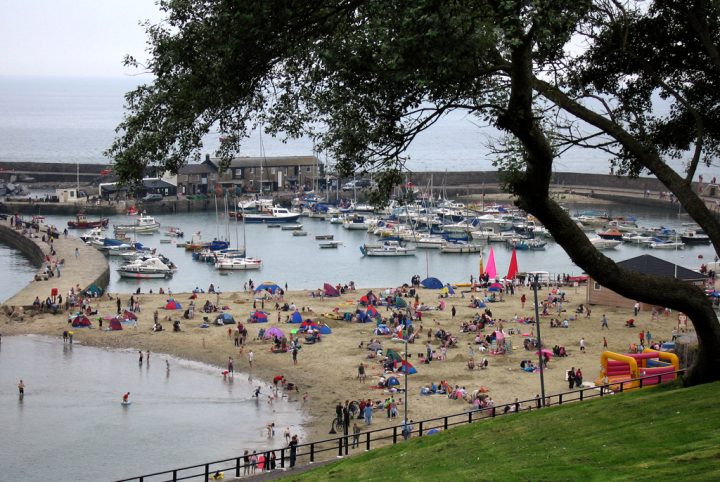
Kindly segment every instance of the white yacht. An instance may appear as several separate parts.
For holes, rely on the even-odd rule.
[[[155,256],[151,258],[137,261],[120,267],[116,270],[120,275],[121,277],[143,279],[158,279],[172,276],[173,270]]]
[[[221,270],[259,270],[262,266],[262,261],[248,258],[224,258],[226,259],[221,259],[215,264],[215,268]]]
[[[122,225],[113,225],[114,231],[144,233],[150,233],[158,230],[161,224],[161,223],[150,216],[146,216],[140,215],[136,220],[134,224]]]
[[[619,240],[605,239],[597,237],[598,238],[589,238],[590,242],[594,245],[596,249],[614,249],[623,242]]]
[[[359,248],[364,256],[383,257],[411,256],[415,256],[416,249],[412,248],[408,248],[401,245],[396,241],[387,241],[382,245],[364,245]]]

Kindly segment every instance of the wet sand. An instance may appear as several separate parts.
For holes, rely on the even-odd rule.
[[[269,350],[270,343],[256,340],[260,328],[279,327],[287,336],[300,325],[279,323],[274,304],[266,303],[269,323],[249,324],[245,321],[253,311],[251,294],[241,292],[221,294],[220,304],[228,306],[227,312],[248,329],[248,341],[241,356],[227,327],[211,325],[208,329],[198,328],[204,316],[214,320],[217,314],[196,313],[194,320],[182,320],[182,332],[172,332],[172,322],[161,322],[167,331],[152,333],[153,313],[156,309],[161,317],[181,318],[184,310],[173,311],[163,310],[169,295],[139,295],[141,311],[137,330],[131,324],[122,324],[123,331],[101,331],[93,319],[94,329],[74,329],[74,339],[83,344],[111,348],[133,348],[169,354],[218,366],[218,378],[222,379],[229,355],[235,359],[235,377],[259,378],[269,384],[276,375],[284,375],[289,381],[299,385],[301,391],[275,403],[294,403],[311,417],[306,427],[312,440],[326,439],[333,418],[335,405],[340,401],[365,399],[384,400],[389,392],[368,388],[377,383],[381,359],[366,359],[371,352],[358,346],[359,342],[369,343],[375,324],[358,324],[324,318],[321,314],[330,312],[339,305],[340,311],[355,311],[357,300],[369,290],[359,290],[336,298],[310,298],[307,291],[288,292],[285,296],[287,303],[314,308],[316,316],[303,312],[303,317],[325,322],[334,332],[323,337],[322,343],[303,346],[298,355],[298,365],[294,367],[291,353],[274,354]],[[458,332],[461,322],[470,320],[479,310],[468,308],[469,298],[462,299],[458,296],[446,299],[446,310],[424,312],[423,319],[424,334],[409,350],[410,361],[419,371],[409,377],[408,416],[415,421],[458,413],[471,406],[465,401],[448,399],[444,396],[420,396],[420,387],[445,380],[451,385],[465,387],[470,392],[484,386],[497,404],[532,398],[541,391],[539,374],[520,371],[519,364],[524,359],[538,360],[536,354],[522,348],[523,333],[530,333],[530,325],[504,321],[504,330],[518,329],[521,334],[507,336],[517,348],[505,356],[482,355],[474,344],[475,334]],[[624,328],[625,321],[633,316],[632,310],[593,306],[590,319],[584,315],[570,322],[570,329],[549,328],[549,319],[558,315],[541,317],[542,337],[548,350],[555,345],[564,345],[571,356],[551,360],[545,375],[546,395],[568,391],[564,371],[573,367],[582,369],[585,381],[595,381],[599,372],[599,357],[603,350],[603,336],[608,340],[608,350],[625,353],[630,343],[637,342],[640,330],[651,332],[653,341],[669,340],[677,319],[676,312],[653,323],[650,312],[642,312],[636,319],[636,329]],[[0,325],[3,335],[33,333],[60,336],[68,328],[67,315],[28,314],[23,321],[10,321],[1,315]],[[447,349],[447,359],[420,365],[417,361],[418,354],[426,352],[427,328],[448,330],[459,337],[458,348]],[[488,304],[495,319],[510,320],[534,315],[531,289],[525,288],[501,302]],[[585,299],[585,287],[565,288],[567,301],[561,319],[573,317],[575,310]],[[104,296],[91,304],[104,316],[116,314],[117,304]],[[484,370],[468,370],[469,346],[474,347],[476,360],[487,358],[490,366]],[[420,300],[430,306],[438,306],[437,291],[419,289]],[[385,349],[390,348],[403,355],[404,344],[390,342],[390,336],[379,337]],[[392,423],[382,414],[375,414],[373,428],[389,427]],[[358,383],[357,368],[361,362],[367,365],[368,378],[365,383]],[[177,293],[173,296],[185,309],[190,301],[191,293]],[[216,295],[199,294],[195,303],[199,308],[208,300],[216,303]],[[610,329],[600,330],[603,313],[607,315]],[[254,354],[253,369],[248,367],[247,354],[251,349]],[[310,402],[301,408],[302,394],[307,391]],[[538,295],[540,300],[548,298],[548,288],[543,288]],[[584,337],[587,354],[580,353],[580,339]],[[523,293],[528,297],[525,308],[521,308],[520,297]],[[450,308],[454,305],[457,309],[456,319],[452,320]],[[120,294],[124,308],[130,295]],[[378,307],[381,316],[389,315],[385,307]],[[439,351],[439,342],[433,338],[433,349]],[[375,294],[384,293],[384,288],[372,290]],[[488,334],[494,328],[486,327],[483,333]],[[399,409],[400,420],[404,409],[401,405]],[[281,320],[285,319],[287,312],[281,312]],[[399,374],[401,386],[406,382]]]

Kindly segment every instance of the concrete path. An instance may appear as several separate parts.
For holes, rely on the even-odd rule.
[[[104,289],[109,281],[109,265],[106,258],[102,253],[86,244],[79,239],[69,234],[66,239],[62,234],[63,226],[56,227],[61,233],[59,239],[54,239],[53,244],[56,254],[49,265],[53,267],[54,276],[45,281],[32,282],[3,304],[11,306],[30,306],[37,296],[41,301],[50,296],[52,288],[56,288],[65,299],[70,289],[79,285],[82,289],[86,289],[92,284],[96,284]],[[16,235],[21,235],[27,242],[32,242],[47,256],[50,252],[50,245],[41,241],[44,231],[42,227],[40,233],[33,232],[33,236],[39,236],[30,239],[28,235],[22,236],[21,231],[12,229],[9,216],[7,220],[0,220],[0,229],[14,231]],[[27,252],[28,248],[19,246],[20,241],[14,241],[5,237],[7,242],[22,250]],[[38,271],[38,275],[43,276],[47,264],[43,264]],[[60,274],[58,277],[56,263],[60,263]],[[74,252],[77,247],[78,253],[77,259]]]

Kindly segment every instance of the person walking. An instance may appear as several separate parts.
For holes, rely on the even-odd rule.
[[[363,383],[365,380],[365,368],[363,363],[362,362],[358,368],[358,376],[360,383]]]
[[[120,314],[121,312],[121,308],[122,306],[120,297],[118,296],[116,303],[117,303],[117,313]]]
[[[146,362],[149,366],[150,358],[150,350],[147,350],[146,357]]]
[[[69,343],[70,344],[74,343],[73,342],[73,331],[69,330],[71,331],[68,331]]]
[[[253,353],[251,349],[248,354],[249,369],[250,367],[252,370],[253,362]]]
[[[606,328],[609,330],[609,327],[607,322],[607,318],[605,314],[603,314],[601,329]]]
[[[75,251],[75,258],[77,259],[79,255],[79,250],[76,246]]]
[[[19,385],[18,383],[19,393],[20,398],[23,398],[24,396],[24,390],[25,386],[23,380],[20,380]]]
[[[367,426],[370,426],[372,421],[373,410],[372,406],[369,402],[365,407],[364,410],[364,414],[365,422]]]
[[[353,427],[353,439],[352,448],[355,448],[360,446],[359,440],[360,438],[360,433],[361,431],[356,422]]]
[[[586,352],[584,337],[580,339],[580,349],[583,354],[587,353]]]
[[[575,370],[573,366],[570,371],[568,373],[568,377],[569,389],[570,389],[574,388],[575,380]]]
[[[234,375],[233,361],[233,357],[229,357],[228,362],[228,372],[233,375]]]
[[[644,345],[644,333],[645,332],[641,331],[638,336],[639,336],[640,344],[640,345]]]
[[[605,337],[603,337],[603,346],[604,350],[607,350],[608,346],[607,341]]]
[[[521,297],[521,306],[524,310],[525,303],[526,301],[526,297],[524,293]]]
[[[239,344],[240,332],[238,328],[234,333],[234,342],[236,347],[239,347]]]
[[[293,469],[295,465],[296,461],[297,450],[298,442],[299,444],[297,435],[293,435],[291,440],[289,444],[288,444],[290,451],[290,469]]]
[[[431,360],[432,353],[432,349],[431,342],[430,339],[427,343],[426,347],[427,357],[428,360]],[[430,334],[430,329],[429,332]]]
[[[634,316],[637,317],[639,310],[640,307],[639,302],[636,302],[634,306]]]
[[[140,349],[139,354],[139,365],[142,366],[144,357],[143,353]]]

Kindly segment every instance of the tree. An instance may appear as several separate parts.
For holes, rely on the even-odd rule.
[[[383,193],[402,180],[405,149],[417,134],[450,110],[463,109],[506,132],[505,151],[498,159],[505,189],[517,196],[516,204],[539,218],[576,263],[604,285],[630,298],[670,307],[688,313],[699,335],[699,361],[685,378],[688,383],[700,383],[720,378],[720,325],[701,289],[671,278],[649,277],[621,268],[594,248],[587,238],[548,195],[553,161],[569,144],[611,152],[618,169],[633,176],[648,170],[666,185],[711,238],[715,246],[720,246],[720,226],[689,185],[699,162],[710,162],[717,154],[717,83],[718,1],[698,0],[686,5],[674,0],[655,0],[648,9],[614,0],[398,0],[391,2],[376,0],[235,0],[167,0],[160,3],[168,18],[163,24],[147,27],[150,40],[148,70],[156,76],[154,83],[127,94],[128,112],[118,130],[123,132],[107,153],[115,159],[116,173],[123,182],[139,177],[142,163],[173,171],[200,153],[202,136],[216,127],[226,139],[218,153],[227,164],[251,128],[262,125],[270,134],[307,135],[339,162],[342,172],[374,171]],[[694,152],[683,177],[663,161],[690,151]],[[653,102],[658,93],[671,105],[670,116],[653,114]],[[576,55],[569,46],[581,38],[586,47]],[[140,65],[135,59],[127,58],[127,65]]]

